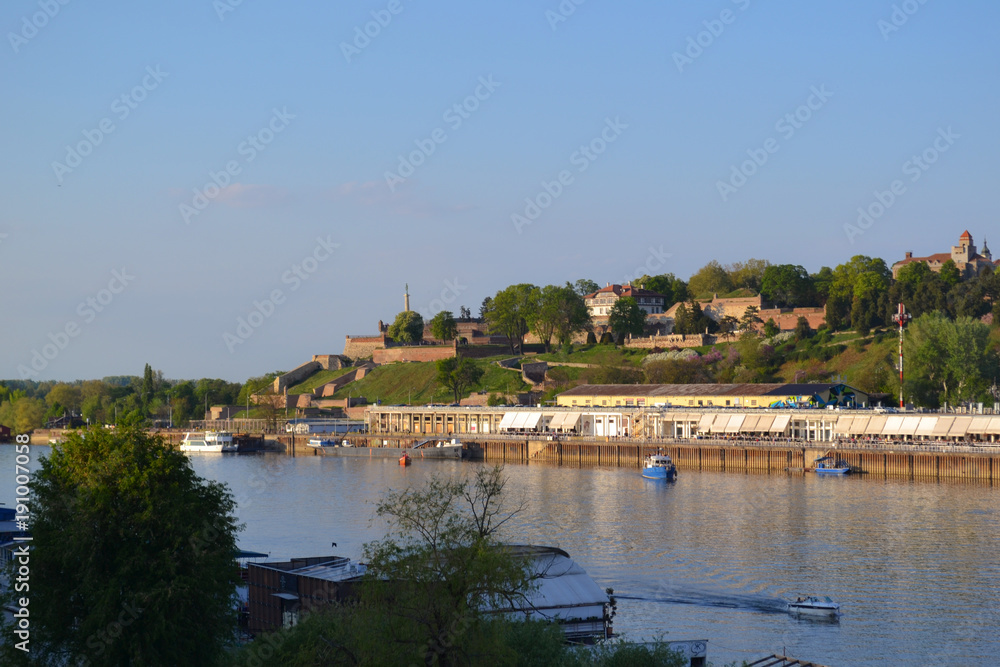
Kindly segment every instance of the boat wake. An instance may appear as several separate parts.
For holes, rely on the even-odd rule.
[[[766,613],[787,614],[787,600],[758,595],[749,595],[715,592],[704,590],[686,590],[684,591],[659,591],[653,595],[646,596],[615,593],[615,597],[622,600],[632,600],[670,604],[678,604],[720,608],[742,609]]]

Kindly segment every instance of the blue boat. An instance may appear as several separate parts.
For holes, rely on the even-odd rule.
[[[656,454],[645,457],[642,476],[649,479],[658,479],[668,481],[675,481],[677,477],[677,473],[676,468],[669,456],[662,454]]]
[[[850,466],[844,460],[834,460],[833,457],[826,456],[814,460],[814,473],[821,475],[845,475],[850,473]]]

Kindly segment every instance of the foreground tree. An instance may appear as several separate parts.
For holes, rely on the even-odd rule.
[[[990,345],[988,325],[970,318],[959,318],[953,321],[936,311],[917,318],[908,326],[904,346],[907,363],[905,381],[906,398],[912,397],[919,403],[934,407],[945,401],[952,404],[989,399],[988,386],[998,373],[997,355]]]
[[[401,311],[397,316],[394,322],[389,328],[387,332],[390,337],[397,342],[406,343],[415,343],[423,339],[424,324],[423,319],[416,311]]]
[[[532,320],[529,324],[532,331],[545,346],[546,352],[550,351],[551,341],[554,337],[561,345],[569,342],[575,333],[586,330],[590,325],[591,319],[584,300],[568,281],[564,287],[550,285],[543,288],[539,293],[537,309]]]
[[[31,590],[31,661],[36,664],[165,665],[213,665],[233,635],[235,626],[234,599],[239,577],[234,561],[238,526],[234,518],[235,502],[224,485],[199,479],[184,455],[169,448],[162,440],[132,427],[113,431],[97,428],[72,434],[46,458],[30,484],[32,513]],[[6,641],[0,661],[12,665],[18,654]]]

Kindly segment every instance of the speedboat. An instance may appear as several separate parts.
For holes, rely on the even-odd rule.
[[[192,438],[192,433],[188,432],[180,443],[179,450],[185,452],[235,452],[239,449],[234,442],[232,434],[228,432],[205,431],[204,435],[196,434]]]
[[[842,475],[849,474],[851,469],[848,463],[842,460],[834,460],[833,457],[826,456],[818,458],[814,461],[814,472],[820,475]]]
[[[828,597],[805,596],[805,597],[800,596],[794,601],[788,602],[788,612],[794,614],[799,614],[832,618],[837,618],[840,614],[840,605],[832,600]]]
[[[668,455],[660,454],[656,454],[645,457],[642,476],[651,479],[660,479],[668,481],[675,481],[677,476],[676,468],[671,459]]]

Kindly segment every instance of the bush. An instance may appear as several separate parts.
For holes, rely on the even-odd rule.
[[[593,331],[589,331],[587,335],[586,340],[586,345],[593,345],[597,344],[597,340],[596,336]]]
[[[504,395],[497,393],[491,393],[487,400],[487,405],[491,407],[505,405],[508,403],[507,399]]]
[[[606,332],[602,334],[600,340],[600,344],[605,345],[609,345],[614,343],[614,338],[610,332]]]

